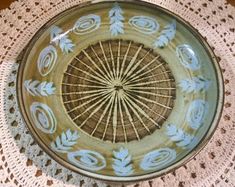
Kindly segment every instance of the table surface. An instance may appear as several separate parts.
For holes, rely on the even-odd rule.
[[[15,0],[1,0],[0,5],[0,9],[3,9],[9,7],[9,5]],[[227,0],[227,2],[233,5],[234,7],[235,5],[235,0]]]

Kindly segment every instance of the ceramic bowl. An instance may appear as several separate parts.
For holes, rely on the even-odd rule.
[[[22,61],[20,65],[17,83],[18,89],[18,99],[23,118],[38,144],[55,160],[69,169],[87,176],[107,181],[117,181],[128,182],[147,179],[162,175],[181,166],[198,152],[208,141],[216,127],[220,117],[223,101],[223,82],[220,69],[214,54],[205,41],[188,23],[172,13],[155,5],[140,1],[96,1],[84,3],[67,10],[54,18],[41,28],[31,41],[24,52]]]

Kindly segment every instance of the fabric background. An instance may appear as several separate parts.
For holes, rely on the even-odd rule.
[[[66,9],[71,7],[84,1],[85,0],[18,0],[11,5],[10,8],[0,11],[0,101],[0,186],[6,187],[11,186],[34,187],[57,186],[55,187],[70,186],[95,187],[118,186],[122,185],[107,184],[77,174],[63,167],[48,156],[34,141],[22,120],[16,100],[16,90],[15,86],[18,67],[17,57],[40,27],[53,17]],[[235,92],[234,88],[235,84],[235,8],[228,4],[223,0],[146,0],[146,1],[157,4],[170,10],[183,18],[194,26],[210,44],[218,58],[223,72],[225,88],[225,101],[223,113],[218,127],[213,137],[208,145],[193,159],[184,166],[164,176],[152,180],[125,186],[136,187],[153,187],[157,186],[174,187],[192,186],[199,187],[203,186],[208,187],[219,186],[224,187],[231,186],[235,186]]]

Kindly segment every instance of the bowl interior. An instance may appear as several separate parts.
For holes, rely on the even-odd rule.
[[[20,67],[20,72],[18,78],[18,92],[20,105],[24,119],[38,142],[54,159],[71,169],[86,175],[106,180],[123,181],[128,181],[156,176],[166,172],[182,164],[186,159],[194,154],[208,139],[217,124],[221,110],[223,90],[220,70],[213,54],[208,46],[194,30],[178,17],[158,7],[138,1],[107,2],[91,3],[73,8],[56,17],[45,26],[34,38],[27,49]]]

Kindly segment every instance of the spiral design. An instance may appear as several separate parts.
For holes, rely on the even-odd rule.
[[[190,45],[185,44],[177,46],[176,50],[176,54],[180,62],[184,67],[193,71],[200,69],[201,66],[199,61],[194,51]]]
[[[75,34],[81,35],[89,33],[94,31],[99,28],[101,23],[101,19],[100,16],[98,16],[93,14],[89,14],[91,15],[84,16],[78,19],[74,26],[74,33],[77,33]]]
[[[197,129],[201,126],[204,119],[206,113],[208,109],[208,104],[203,100],[194,100],[190,105],[188,110],[186,118],[188,123],[189,123],[190,127],[194,129]]]
[[[52,110],[46,105],[38,102],[34,102],[30,107],[31,115],[36,126],[39,129],[45,133],[51,134],[55,132],[57,125],[57,121]]]
[[[133,17],[129,20],[129,24],[136,29],[136,30],[145,34],[152,34],[158,31],[159,27],[159,26],[158,22],[154,19],[150,17],[144,16],[135,16]]]
[[[72,152],[68,153],[67,156],[69,161],[76,166],[87,170],[94,171],[98,171],[106,167],[106,161],[104,157],[99,153],[94,151],[86,150],[79,150],[81,151]]]
[[[143,159],[140,164],[140,167],[144,170],[154,170],[162,168],[164,166],[168,166],[166,165],[176,159],[176,151],[172,149],[168,148],[162,148],[157,150],[156,150],[149,153],[145,155]]]
[[[47,76],[50,73],[54,66],[57,60],[57,52],[54,46],[50,45],[49,46],[43,49],[39,55],[37,62],[38,69],[39,73],[43,76]]]

